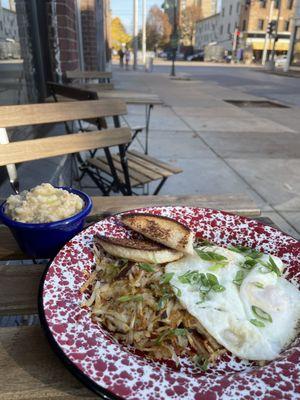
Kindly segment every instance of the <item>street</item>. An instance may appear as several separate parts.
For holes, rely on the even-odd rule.
[[[170,65],[155,65],[152,73],[120,71],[118,67],[114,67],[115,84],[119,87],[158,94],[167,106],[155,108],[151,119],[150,154],[184,168],[183,173],[170,179],[162,190],[161,194],[215,194],[244,192],[253,198],[262,210],[264,216],[269,216],[283,230],[299,238],[300,230],[300,132],[299,128],[300,79],[267,74],[253,67],[176,62],[176,79],[169,78]],[[237,107],[224,100],[272,100],[287,106],[287,108]],[[129,121],[133,124],[142,124],[144,119],[143,109],[131,106]]]

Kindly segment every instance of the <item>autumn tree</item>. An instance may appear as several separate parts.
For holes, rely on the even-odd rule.
[[[180,27],[181,32],[181,36],[183,40],[186,45],[194,45],[195,36],[196,30],[196,24],[202,17],[201,7],[196,5],[192,5],[187,7],[182,11],[182,13]]]
[[[147,45],[147,49],[152,50],[156,48],[164,48],[169,42],[172,29],[167,16],[158,6],[155,5],[150,8],[147,18],[146,26],[147,38],[146,37]]]
[[[119,50],[123,45],[127,45],[131,42],[132,38],[131,36],[127,34],[126,30],[120,18],[116,17],[112,19],[111,26],[111,33],[112,47],[117,50]]]

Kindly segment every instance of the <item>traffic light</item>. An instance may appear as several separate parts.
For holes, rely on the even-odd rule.
[[[277,24],[276,20],[273,20],[269,22],[267,28],[267,32],[269,35],[273,35],[275,33]]]

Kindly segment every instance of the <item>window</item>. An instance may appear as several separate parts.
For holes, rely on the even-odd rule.
[[[293,2],[294,4],[293,0],[287,0],[287,9],[290,9],[290,11],[293,7]]]
[[[230,33],[231,29],[231,24],[229,23],[228,22],[227,33]]]
[[[232,4],[230,4],[229,11],[229,15],[232,15]]]
[[[257,26],[258,30],[263,30],[264,28],[264,20],[262,19],[258,19],[258,23]]]
[[[283,30],[285,31],[289,31],[290,22],[291,21],[288,20],[284,21],[283,27],[284,26]]]
[[[221,25],[220,28],[220,35],[224,34],[223,33],[223,25]]]
[[[247,23],[245,19],[244,18],[242,25],[242,31],[246,31],[246,25]]]
[[[222,11],[222,17],[224,17],[225,13],[225,8],[223,6]]]
[[[236,12],[238,15],[240,8],[240,2],[238,2],[236,6]]]
[[[280,4],[280,0],[274,0],[274,8],[277,9],[278,9]]]

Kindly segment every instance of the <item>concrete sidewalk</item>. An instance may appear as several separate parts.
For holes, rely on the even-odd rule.
[[[256,201],[265,216],[269,216],[282,230],[298,238],[300,237],[300,158],[299,107],[267,109],[258,108],[242,109],[225,102],[224,99],[253,100],[262,100],[262,97],[251,95],[241,88],[237,90],[200,80],[173,80],[165,73],[152,73],[121,71],[116,67],[114,74],[116,86],[125,89],[158,94],[166,105],[154,109],[151,120],[150,147],[149,154],[183,168],[184,172],[169,179],[160,193],[165,194],[216,194],[245,192]],[[130,106],[128,119],[132,125],[144,123],[144,108],[139,106]]]

